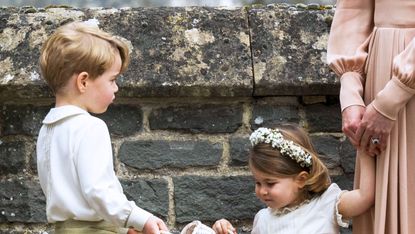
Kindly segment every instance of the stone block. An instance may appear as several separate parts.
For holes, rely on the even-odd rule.
[[[254,104],[252,116],[250,123],[253,130],[254,130],[260,127],[268,127],[272,128],[280,124],[287,123],[294,123],[299,124],[300,118],[298,108],[296,105],[273,104],[271,103],[257,103]]]
[[[342,174],[344,175],[340,175],[332,176],[331,178],[333,183],[337,183],[342,190],[349,190],[349,191],[353,189],[353,178],[354,178],[353,174]]]
[[[341,123],[342,125],[341,116],[341,112],[340,107],[338,103],[330,104],[322,104],[321,103],[317,104],[307,105],[303,108],[305,109],[306,117],[308,125],[309,132],[341,132]]]
[[[25,168],[25,146],[24,142],[20,141],[12,142],[5,142],[1,140],[0,141],[0,175],[4,175],[13,174],[23,173]]]
[[[355,170],[356,150],[349,140],[344,140],[346,141],[341,142],[340,149],[341,165],[345,173],[349,174],[353,174]]]
[[[321,159],[329,169],[332,169],[337,167],[340,166],[342,160],[339,154],[340,142],[338,138],[328,135],[322,135],[318,136],[312,136],[311,139],[315,148]]]
[[[136,180],[127,180],[123,179],[121,181],[123,188],[125,194],[128,199],[135,201],[136,205],[165,220],[167,219],[168,213],[169,202],[168,191],[168,183],[164,179]]]
[[[257,211],[263,207],[260,201],[256,198],[254,190],[255,185],[252,177],[248,176],[216,177],[185,176],[173,178],[174,185],[176,222],[181,223],[186,223],[193,220],[210,221],[212,222],[218,219],[226,217],[228,219],[252,219],[255,215]]]
[[[0,191],[0,223],[10,222],[33,223],[46,223],[46,200],[44,196],[39,183],[27,180],[4,180],[0,181],[0,187],[2,188]]]
[[[231,133],[236,131],[242,124],[242,118],[243,110],[241,105],[233,105],[201,104],[196,105],[169,107],[156,109],[151,112],[149,119],[150,125],[150,129],[155,130],[170,130],[194,133]]]
[[[165,167],[172,168],[203,167],[214,167],[218,165],[222,155],[223,148],[222,144],[216,143],[212,143],[205,141],[174,141],[152,140],[143,140],[141,141],[127,141],[122,144],[119,151],[119,157],[121,162],[128,166],[139,169],[143,169],[154,170]]]
[[[247,166],[248,164],[248,159],[249,151],[251,147],[251,144],[249,140],[249,136],[245,137],[232,137],[230,140],[230,159],[231,159],[229,164],[232,166]]]
[[[50,107],[44,106],[22,105],[4,105],[0,111],[0,118],[3,122],[1,131],[2,135],[27,135],[36,136],[41,128],[43,119],[49,111]]]
[[[27,99],[52,96],[41,76],[37,63],[41,46],[48,36],[59,26],[71,21],[95,18],[99,21],[100,28],[118,36],[130,45],[131,53],[131,60],[129,68],[119,79],[119,97],[204,97],[251,96],[253,85],[250,49],[250,41],[247,12],[244,8],[227,9],[200,7],[112,9],[95,9],[55,8],[51,7],[46,9],[39,9],[29,13],[22,11],[10,9],[2,9],[1,20],[8,24],[0,24],[1,28],[0,38],[2,43],[0,65],[0,101],[14,97]]]
[[[288,8],[284,5],[277,5],[274,7],[255,7],[249,10],[249,23],[250,21],[252,56],[253,60],[255,85],[254,96],[286,95],[337,95],[339,91],[339,83],[338,79],[326,64],[326,54],[328,37],[333,11],[323,10],[312,10],[293,7]]]
[[[142,130],[143,122],[142,117],[143,119],[143,114],[140,106],[130,105],[110,105],[106,112],[102,114],[95,115],[105,121],[108,127],[110,134],[116,136],[127,136],[135,134]]]

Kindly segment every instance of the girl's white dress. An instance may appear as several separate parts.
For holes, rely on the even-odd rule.
[[[256,214],[253,225],[252,234],[330,234],[339,233],[339,226],[348,227],[348,221],[343,219],[342,218],[337,209],[338,201],[342,191],[337,184],[333,183],[329,187],[322,195],[311,200],[310,202],[288,211],[289,212],[281,212],[284,214],[276,214],[278,212],[269,208],[265,208],[261,210]]]

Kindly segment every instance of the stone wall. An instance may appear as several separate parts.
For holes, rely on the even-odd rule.
[[[247,167],[248,136],[255,128],[287,122],[297,123],[308,130],[316,147],[329,168],[333,179],[346,189],[351,189],[354,166],[354,151],[341,132],[341,119],[338,99],[339,81],[324,63],[328,33],[334,10],[330,6],[308,5],[286,5],[282,4],[247,8],[151,8],[99,9],[52,8],[42,9],[29,7],[19,8],[0,8],[0,233],[27,233],[52,232],[53,225],[46,225],[45,199],[40,188],[36,168],[35,141],[43,118],[53,105],[53,97],[40,76],[37,61],[41,44],[58,26],[73,20],[99,19],[101,29],[117,34],[130,45],[132,61],[128,71],[117,81],[120,88],[115,102],[105,114],[99,115],[108,125],[113,142],[115,170],[129,199],[165,220],[171,229],[178,230],[194,219],[209,224],[224,216],[236,224],[240,233],[249,233],[254,215],[263,206],[254,196],[254,185]],[[345,234],[351,230],[341,230]]]

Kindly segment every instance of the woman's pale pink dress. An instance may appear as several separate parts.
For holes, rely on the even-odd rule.
[[[366,106],[372,103],[378,112],[395,121],[388,143],[387,150],[377,157],[376,168],[376,195],[375,208],[353,220],[353,232],[364,234],[404,234],[415,233],[415,84],[415,0],[338,0],[329,39],[327,60],[331,67],[340,77],[341,86],[340,99],[342,110],[351,105],[357,105]],[[359,187],[360,169],[357,159],[355,178],[355,187]]]

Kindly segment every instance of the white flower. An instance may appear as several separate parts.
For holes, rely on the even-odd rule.
[[[98,28],[99,22],[97,19],[93,18],[94,19],[89,19],[85,21],[83,21],[83,23],[89,26],[96,27]]]
[[[282,155],[287,156],[299,163],[301,167],[308,167],[312,166],[312,158],[310,154],[303,149],[303,148],[292,141],[284,139],[283,135],[281,133],[278,129],[273,129],[265,128],[261,127],[254,131],[250,136],[250,140],[252,145],[254,146],[261,143],[271,144],[272,147],[278,149]]]

